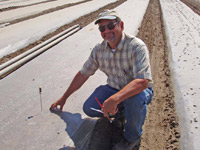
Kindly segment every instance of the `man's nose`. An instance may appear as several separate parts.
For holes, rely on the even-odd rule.
[[[105,31],[103,32],[107,32],[111,30],[107,28],[109,27],[105,26]]]

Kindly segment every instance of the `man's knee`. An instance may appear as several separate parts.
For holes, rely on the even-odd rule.
[[[129,107],[130,106],[134,106],[138,108],[143,107],[147,105],[151,102],[153,96],[153,92],[148,89],[145,89],[145,90],[138,94],[130,98],[127,99],[127,101],[126,99],[124,103]]]
[[[87,116],[92,117],[93,117],[91,111],[90,107],[85,103],[84,102],[83,109],[84,112]]]
[[[91,117],[103,117],[103,114],[102,114],[91,109],[91,106],[86,103],[84,103],[83,108],[84,113],[88,116]]]

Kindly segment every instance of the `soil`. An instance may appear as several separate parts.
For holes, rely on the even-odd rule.
[[[180,0],[187,5],[189,7],[195,12],[199,15],[200,15],[200,0]]]
[[[174,95],[170,79],[170,71],[168,65],[168,54],[164,30],[160,5],[158,0],[150,0],[148,7],[141,26],[140,31],[137,36],[143,40],[146,43],[150,53],[150,60],[152,72],[154,83],[154,97],[152,102],[148,108],[148,113],[144,127],[144,133],[142,139],[141,150],[164,150],[168,149],[173,150],[179,150],[179,143],[180,133],[178,127],[178,119],[176,115],[176,111],[174,101]]]
[[[176,110],[174,100],[174,95],[170,78],[170,71],[168,65],[168,52],[166,43],[161,11],[159,0],[150,0],[147,10],[144,17],[140,28],[137,37],[141,38],[146,44],[149,50],[150,54],[150,60],[152,72],[154,83],[154,97],[152,103],[148,107],[148,112],[145,124],[143,128],[144,132],[142,136],[142,140],[140,150],[179,150],[179,145],[180,133],[178,127],[178,118],[176,115]],[[76,24],[80,24],[83,27],[92,22],[102,10],[107,9],[113,9],[127,0],[120,0],[115,3],[110,4],[88,15],[83,16],[69,24],[65,25],[54,32],[48,35],[24,48],[14,53],[4,57],[0,60],[0,64],[1,64],[30,49],[55,35],[72,26]]]

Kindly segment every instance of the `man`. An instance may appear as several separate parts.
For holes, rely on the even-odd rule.
[[[83,66],[81,70],[77,73],[69,87],[61,98],[51,105],[51,110],[60,105],[61,111],[68,97],[82,86],[89,77],[94,74],[97,69],[99,69],[107,75],[107,85],[102,85],[98,87],[86,101],[84,104],[83,109],[86,114],[91,117],[108,117],[108,114],[116,114],[118,110],[118,106],[123,105],[125,113],[125,118],[126,120],[123,140],[114,146],[112,150],[129,150],[133,149],[140,143],[142,132],[142,127],[146,118],[147,105],[151,102],[153,95],[152,84],[152,80],[149,61],[149,56],[147,48],[141,40],[133,36],[128,35],[123,32],[124,28],[124,24],[121,20],[116,11],[106,10],[99,14],[98,18],[94,24],[98,24],[101,35],[104,40],[99,44],[96,45],[92,51],[88,59]],[[102,109],[104,115],[91,109],[91,108]],[[101,108],[95,99],[99,100],[103,107]]]

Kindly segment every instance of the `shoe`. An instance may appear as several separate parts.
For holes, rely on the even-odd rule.
[[[139,150],[141,140],[140,138],[137,142],[133,143],[132,143],[128,141],[124,138],[111,149],[113,150]]]
[[[113,116],[114,120],[113,118],[112,125],[117,128],[122,129],[124,128],[125,120],[125,116],[124,107],[119,107],[121,108],[117,108],[119,109],[115,116]]]
[[[112,146],[113,147],[115,145],[120,142],[123,137],[124,129],[125,120],[124,107],[120,107],[119,109],[118,107],[118,111],[116,115],[112,117],[114,117],[114,118],[111,124],[112,132],[111,140]]]

